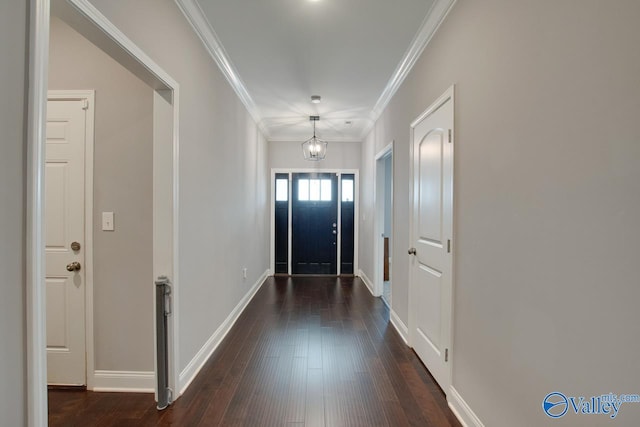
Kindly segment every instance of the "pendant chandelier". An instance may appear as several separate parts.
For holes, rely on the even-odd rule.
[[[313,123],[313,136],[302,144],[303,153],[305,160],[312,161],[317,161],[325,159],[328,142],[317,138],[315,130],[315,124],[321,118],[318,116],[310,116],[309,118]]]

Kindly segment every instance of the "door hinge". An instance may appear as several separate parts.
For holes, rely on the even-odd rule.
[[[82,109],[85,110],[87,110],[89,107],[89,103],[88,99],[83,99],[83,105]]]
[[[448,362],[449,354],[449,349],[445,349],[445,362]]]
[[[451,240],[447,240],[447,253],[451,253]]]
[[[448,142],[451,143],[452,143],[452,129],[449,129],[448,132]]]

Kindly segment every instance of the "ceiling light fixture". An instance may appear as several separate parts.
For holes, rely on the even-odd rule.
[[[321,96],[317,95],[312,95],[311,98],[311,102],[315,104],[319,104],[321,101]]]
[[[328,143],[327,142],[316,137],[315,126],[316,126],[316,122],[320,120],[320,116],[310,116],[309,120],[313,122],[313,136],[302,144],[303,153],[305,160],[312,161],[317,161],[325,159],[327,147]]]

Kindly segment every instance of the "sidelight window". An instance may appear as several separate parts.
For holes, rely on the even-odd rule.
[[[286,179],[276,179],[276,201],[280,202],[284,202],[288,201],[288,180]]]
[[[353,202],[354,200],[354,181],[351,179],[344,179],[341,181],[342,185],[342,202]]]

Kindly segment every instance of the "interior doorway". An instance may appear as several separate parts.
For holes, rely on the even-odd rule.
[[[375,176],[376,176],[375,189],[376,210],[375,231],[375,240],[376,268],[375,272],[377,293],[390,309],[392,304],[393,232],[393,143],[390,143],[376,155]]]
[[[153,276],[166,275],[171,279],[174,311],[169,319],[169,387],[177,389],[178,379],[177,336],[174,332],[178,321],[177,298],[179,293],[177,259],[178,142],[178,111],[179,87],[177,83],[98,11],[84,0],[51,1],[32,0],[29,90],[28,157],[27,235],[28,247],[27,308],[28,402],[28,416],[30,425],[47,425],[47,320],[45,316],[47,306],[45,242],[49,239],[44,235],[46,214],[49,209],[44,191],[45,185],[47,118],[49,29],[51,16],[57,16],[130,71],[153,89],[153,272],[149,285],[153,289]],[[104,378],[111,386],[110,391],[136,388],[128,383],[130,376],[111,375]],[[144,391],[159,392],[154,381],[158,371],[154,368],[150,376],[141,379],[150,380]],[[95,376],[91,369],[91,359],[86,358],[87,387]],[[91,303],[92,293],[86,293],[85,302]]]

